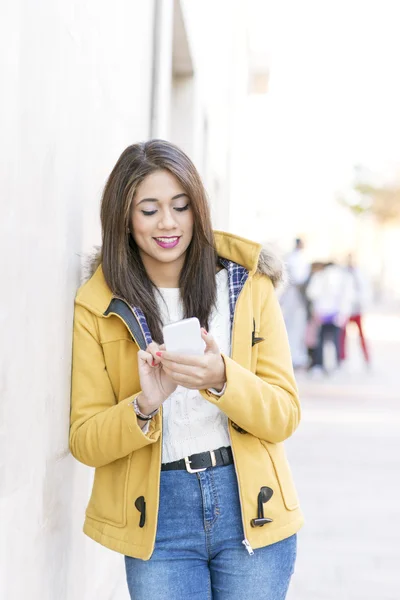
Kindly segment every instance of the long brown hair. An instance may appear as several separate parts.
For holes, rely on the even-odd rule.
[[[216,300],[216,287],[215,276],[217,259],[206,193],[200,177],[191,160],[178,147],[164,140],[152,140],[147,142],[131,145],[122,153],[110,175],[103,193],[101,209],[101,216],[103,243],[102,248],[102,266],[105,279],[113,294],[124,299],[132,306],[139,307],[144,313],[153,338],[158,343],[162,343],[162,325],[156,298],[156,287],[148,276],[141,259],[138,247],[130,231],[130,218],[133,199],[138,186],[146,176],[160,169],[166,169],[176,177],[190,198],[194,221],[193,236],[187,251],[179,282],[185,318],[196,316],[204,327],[208,327],[210,314]]]

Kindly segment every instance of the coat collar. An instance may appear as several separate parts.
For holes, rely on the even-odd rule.
[[[262,244],[231,234],[219,231],[215,231],[214,233],[217,252],[218,256],[233,262],[247,269],[250,276],[259,273],[268,276],[275,287],[285,283],[286,279],[286,271],[285,266],[276,249],[269,244]]]
[[[218,256],[226,261],[232,262],[245,268],[250,277],[257,272],[268,276],[276,287],[284,280],[284,267],[283,263],[275,251],[268,247],[235,235],[219,231],[215,231],[215,243]],[[101,249],[97,248],[93,254],[88,258],[85,268],[86,277],[90,277],[78,291],[76,302],[99,316],[105,313],[111,302],[113,295],[105,280],[100,261]]]

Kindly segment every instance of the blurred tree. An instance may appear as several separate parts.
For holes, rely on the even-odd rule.
[[[339,194],[337,198],[340,204],[348,208],[353,214],[358,215],[369,213],[375,217],[379,223],[384,224],[396,221],[400,221],[400,181],[384,184],[373,183],[371,173],[361,166],[357,165],[354,169],[354,181],[351,189],[345,193]]]
[[[371,200],[370,211],[381,223],[386,223],[394,221],[400,221],[400,184],[393,184],[380,187],[358,182],[355,189],[363,196]]]
[[[353,183],[349,189],[337,195],[337,199],[340,204],[350,210],[356,218],[358,237],[363,226],[363,216],[370,215],[374,218],[376,225],[376,235],[373,244],[380,263],[378,276],[375,282],[375,299],[378,300],[382,298],[385,282],[386,263],[385,258],[385,230],[394,223],[400,224],[400,180],[395,180],[389,183],[381,181],[366,168],[360,165],[355,165]],[[358,239],[355,246],[358,247]]]

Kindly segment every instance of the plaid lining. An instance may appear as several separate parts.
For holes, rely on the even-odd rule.
[[[133,307],[133,312],[143,332],[147,345],[149,345],[153,340],[144,314],[141,309],[137,307]]]
[[[248,278],[249,273],[244,267],[232,261],[227,260],[219,257],[219,261],[222,266],[227,269],[228,273],[229,298],[231,327],[233,323],[235,309],[237,300],[242,289]],[[143,331],[147,345],[152,342],[152,337],[144,314],[141,309],[137,307],[133,307],[133,311]]]
[[[219,260],[220,264],[226,268],[228,273],[229,296],[231,325],[233,324],[234,314],[237,300],[249,275],[248,271],[242,266],[232,261],[221,258]]]

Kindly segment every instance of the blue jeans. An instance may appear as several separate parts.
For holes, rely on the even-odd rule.
[[[132,600],[285,600],[296,557],[296,535],[274,544],[254,550],[254,555],[250,556],[242,542],[244,538],[236,476],[233,465],[211,468],[196,474],[190,474],[185,471],[161,471],[159,518],[154,552],[148,561],[125,557],[128,588]]]

